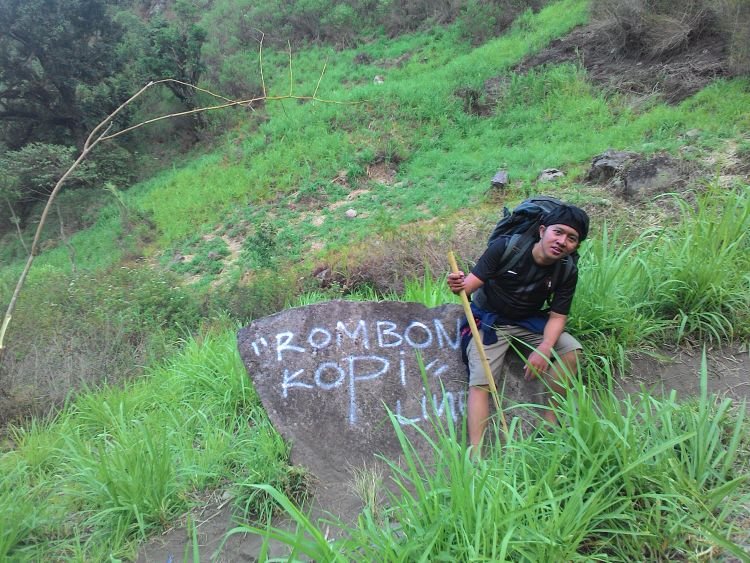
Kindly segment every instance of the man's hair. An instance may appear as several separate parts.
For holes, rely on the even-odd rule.
[[[557,224],[563,224],[575,229],[579,236],[579,242],[582,242],[587,237],[589,229],[589,218],[585,211],[573,205],[563,204],[545,215],[541,220],[541,224],[545,226],[549,226]]]

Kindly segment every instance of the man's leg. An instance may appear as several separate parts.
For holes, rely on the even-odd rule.
[[[544,373],[539,374],[554,393],[564,397],[566,393],[569,376],[578,372],[578,354],[582,348],[579,342],[565,331],[559,338],[554,348],[554,358],[549,358],[552,362],[549,368]],[[508,329],[508,333],[517,340],[516,347],[520,350],[524,350],[523,346],[527,346],[532,350],[542,342],[543,335],[531,332],[521,327],[515,327]],[[554,394],[549,401],[550,409],[545,409],[543,417],[546,421],[554,425],[559,424],[553,409],[559,405]],[[553,361],[558,357],[560,361]]]
[[[467,406],[468,410],[468,429],[470,444],[474,450],[475,455],[479,453],[483,436],[486,429],[489,416],[489,400],[490,392],[488,386],[469,386],[468,402]]]
[[[544,375],[546,381],[553,393],[549,400],[550,409],[544,411],[543,417],[550,424],[555,425],[559,424],[554,409],[558,406],[557,395],[565,398],[570,375],[578,373],[578,358],[579,350],[575,349],[561,355],[559,361],[553,363],[550,369]]]
[[[483,436],[486,430],[489,416],[489,403],[490,397],[489,384],[477,349],[472,338],[467,348],[467,354],[469,361],[469,388],[467,404],[467,421],[470,443],[474,450],[475,455],[479,455]],[[490,368],[491,373],[495,376],[500,373],[509,344],[503,334],[498,331],[498,341],[494,344],[483,346]]]

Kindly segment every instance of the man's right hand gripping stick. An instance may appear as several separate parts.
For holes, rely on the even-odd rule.
[[[503,429],[507,436],[508,431],[507,424],[500,403],[497,390],[488,360],[485,352],[481,335],[475,321],[468,298],[465,290],[461,289],[459,295],[461,299],[465,314],[470,327],[476,348],[480,357],[485,374],[494,402],[496,410],[500,415]],[[459,273],[458,266],[453,252],[449,250],[448,257],[452,273]]]

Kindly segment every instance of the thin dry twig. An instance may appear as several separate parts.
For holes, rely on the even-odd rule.
[[[261,80],[262,90],[262,94],[265,99],[267,94],[263,68],[263,57],[262,59],[263,50],[262,48],[264,35],[262,31],[258,30],[261,34],[261,37],[259,41],[260,45],[259,46],[259,60]]]
[[[326,59],[321,74],[319,78],[312,96],[314,100],[315,99],[318,91],[324,74],[326,70],[327,66],[328,59]]]
[[[15,225],[17,232],[19,240],[23,246],[24,252],[28,252],[28,248],[24,239],[23,238],[23,234],[20,227],[20,220],[12,206],[9,200],[6,197],[6,201],[10,211],[10,218],[11,222]]]
[[[39,221],[30,249],[29,255],[15,288],[4,317],[0,332],[0,360],[2,360],[5,351],[4,338],[9,325],[20,293],[38,251],[39,240],[48,215],[56,196],[62,187],[65,181],[75,169],[88,155],[93,148],[104,138],[111,127],[115,116],[152,86],[154,82],[150,82],[123,103],[93,129],[86,140],[79,156],[58,181],[49,196]]]

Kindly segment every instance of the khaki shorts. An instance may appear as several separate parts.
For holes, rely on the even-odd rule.
[[[498,342],[491,345],[483,345],[493,375],[496,380],[501,371],[506,354],[511,345],[524,357],[528,357],[532,350],[543,341],[543,335],[535,333],[514,325],[505,325],[497,328]],[[470,375],[469,380],[469,386],[488,385],[480,357],[476,349],[473,337],[467,348]],[[555,353],[558,357],[574,350],[579,350],[583,348],[578,341],[565,331],[559,338],[554,348]]]

